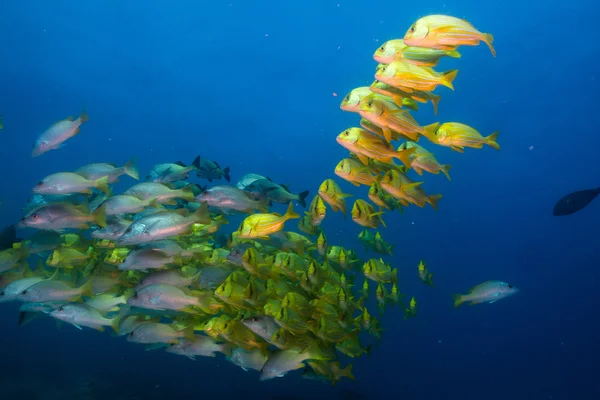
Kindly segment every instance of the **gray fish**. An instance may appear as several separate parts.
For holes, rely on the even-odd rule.
[[[309,360],[329,360],[334,356],[324,352],[315,344],[305,351],[302,352],[299,350],[294,349],[282,350],[277,351],[272,354],[262,368],[259,380],[263,381],[279,377],[283,377],[287,372],[299,369],[305,369],[304,361]]]
[[[221,352],[227,356],[231,355],[232,343],[222,343],[220,344],[212,338],[204,335],[195,335],[194,341],[186,338],[181,339],[179,343],[173,344],[166,348],[166,352],[179,355],[185,356],[195,361],[195,356],[211,357],[215,357],[217,352]]]
[[[153,167],[148,176],[147,179],[153,182],[166,183],[184,180],[188,178],[190,172],[197,171],[201,168],[200,157],[198,155],[188,167],[180,161],[173,163],[167,163],[159,164]]]
[[[156,284],[152,284],[143,288],[138,291],[131,297],[127,300],[127,304],[137,307],[156,310],[170,310],[179,311],[191,306],[195,306],[199,305],[199,298],[187,295],[181,288],[161,283]]]
[[[271,352],[266,355],[262,354],[259,349],[254,349],[250,351],[244,349],[240,347],[237,347],[232,350],[231,356],[227,357],[226,359],[236,365],[240,367],[245,371],[251,370],[261,371],[261,370],[270,356]]]
[[[560,199],[556,204],[553,210],[553,216],[564,216],[572,214],[584,208],[600,194],[600,186],[599,188],[587,190],[577,191],[569,194]]]
[[[47,279],[42,276],[34,276],[18,279],[8,284],[0,293],[0,303],[16,300],[17,296],[23,291],[34,285]]]
[[[103,206],[90,215],[86,207],[82,206],[77,206],[67,203],[55,203],[42,206],[30,212],[22,218],[19,224],[20,227],[28,227],[46,230],[53,230],[58,231],[69,228],[78,228],[87,229],[90,222],[100,226],[106,226],[105,212]]]
[[[230,183],[230,176],[229,174],[230,170],[229,166],[223,169],[219,166],[217,162],[205,158],[201,158],[200,167],[197,171],[197,177],[207,179],[210,183],[214,179],[220,179],[225,178]]]
[[[198,278],[197,285],[200,289],[207,290],[214,290],[224,282],[234,269],[235,268],[225,265],[218,266],[207,266],[200,269],[198,273],[200,274]]]
[[[236,187],[241,190],[246,190],[246,188],[254,182],[258,180],[264,179],[268,179],[268,178],[261,175],[255,174],[248,174],[244,176],[236,183]]]
[[[36,140],[32,152],[32,157],[36,157],[49,151],[61,148],[65,141],[79,133],[80,125],[88,121],[89,119],[88,115],[83,111],[78,119],[70,117],[54,124],[40,135]]]
[[[144,248],[130,252],[124,260],[118,267],[119,270],[124,271],[136,271],[134,270],[145,271],[156,269],[165,268],[176,261],[175,256],[170,256],[161,251],[150,248]]]
[[[151,197],[143,200],[131,195],[116,195],[107,199],[102,203],[106,209],[106,215],[112,216],[113,215],[137,213],[143,210],[147,207],[158,207],[156,198]]]
[[[147,200],[153,198],[160,204],[176,204],[175,199],[180,199],[188,201],[192,201],[194,197],[194,194],[191,186],[180,189],[173,190],[161,183],[151,182],[143,182],[135,185],[126,190],[124,194],[134,196],[142,200]]]
[[[144,324],[151,323],[158,323],[162,317],[149,318],[145,316],[135,315],[128,315],[121,318],[119,322],[118,328],[118,332],[117,336],[123,336],[128,335],[132,332],[138,327]]]
[[[91,233],[91,236],[96,239],[116,241],[121,237],[133,222],[128,220],[117,218],[113,218],[104,228],[96,230]]]
[[[176,212],[162,212],[136,220],[125,232],[117,242],[120,245],[130,245],[146,243],[156,241],[190,233],[192,225],[196,223],[205,224],[210,224],[211,220],[208,211],[208,205],[205,202],[195,213],[188,216],[183,216]]]
[[[145,344],[164,343],[178,343],[181,338],[187,338],[193,341],[194,337],[194,327],[192,326],[182,329],[178,328],[173,325],[169,325],[160,323],[147,323],[139,326],[127,336],[127,341],[130,342]]]
[[[135,288],[136,292],[142,289],[153,284],[165,284],[177,287],[185,287],[189,286],[198,279],[201,273],[186,277],[176,270],[164,270],[160,271],[154,271],[145,276]]]
[[[470,289],[466,295],[456,294],[452,295],[454,302],[454,307],[458,307],[467,302],[471,305],[485,303],[493,303],[499,300],[514,295],[520,291],[512,285],[501,281],[487,281]]]
[[[211,206],[224,210],[233,210],[248,213],[252,213],[253,210],[258,210],[262,212],[268,212],[268,205],[265,200],[255,200],[249,196],[249,194],[232,186],[216,186],[202,192],[201,194],[195,197],[195,201],[199,202],[206,201],[210,207]]]
[[[252,243],[244,242],[235,246],[230,252],[226,259],[230,263],[237,266],[242,266],[242,259],[243,255],[248,248],[253,247]]]
[[[243,325],[250,329],[254,333],[268,342],[269,342],[277,330],[280,328],[273,317],[266,315],[256,315],[258,316],[248,317],[242,320]]]
[[[103,177],[107,177],[109,183],[113,183],[118,182],[120,176],[127,175],[139,181],[139,173],[136,164],[136,159],[132,157],[124,166],[120,167],[107,163],[95,163],[86,165],[75,171],[78,174],[89,180],[97,180]]]
[[[87,327],[101,331],[104,331],[104,327],[110,326],[116,333],[118,329],[119,316],[110,319],[103,317],[101,313],[93,308],[83,304],[71,303],[60,307],[52,311],[49,315],[54,318],[73,325],[79,329],[83,329],[80,327]]]
[[[16,300],[24,302],[37,302],[60,301],[71,301],[69,302],[80,300],[82,296],[93,296],[91,280],[79,287],[75,287],[72,283],[54,280],[43,280],[23,290],[16,296]]]
[[[292,201],[297,201],[302,207],[306,207],[306,198],[308,195],[309,191],[304,191],[298,194],[291,193],[286,185],[280,185],[268,179],[264,179],[255,181],[244,189],[251,193],[257,199],[264,197],[270,200],[278,203],[287,204]]]

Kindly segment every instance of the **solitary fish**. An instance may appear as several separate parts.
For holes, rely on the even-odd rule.
[[[452,295],[454,302],[454,307],[458,307],[467,302],[471,305],[486,303],[493,303],[499,300],[516,294],[519,290],[512,285],[501,281],[487,281],[470,289],[466,295],[456,294]]]
[[[574,192],[567,195],[560,199],[556,204],[553,211],[553,216],[563,216],[572,214],[586,207],[600,192],[600,186],[599,188],[579,191]]]
[[[51,150],[59,149],[65,141],[79,133],[79,129],[80,125],[89,120],[88,115],[83,111],[78,119],[71,117],[54,124],[40,135],[36,141],[32,153],[32,157],[37,157]]]

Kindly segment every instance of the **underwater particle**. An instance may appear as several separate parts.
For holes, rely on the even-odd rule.
[[[531,152],[534,148],[534,147],[532,144],[530,147],[529,145],[529,149]]]
[[[334,92],[331,94],[335,97],[337,97],[337,93],[335,92]]]

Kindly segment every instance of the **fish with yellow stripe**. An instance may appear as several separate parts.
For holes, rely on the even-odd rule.
[[[445,56],[456,58],[462,57],[459,52],[455,50],[441,50],[432,48],[409,46],[405,43],[403,39],[394,39],[386,42],[375,51],[374,55],[374,59],[379,62],[384,64],[388,64],[395,61],[405,61],[414,65],[421,66],[432,67],[436,66],[441,58]]]
[[[398,150],[416,149],[410,156],[410,166],[417,174],[422,175],[424,170],[433,174],[439,174],[440,171],[444,173],[448,180],[451,180],[449,173],[451,166],[449,165],[443,165],[438,162],[434,155],[419,145],[413,142],[405,142],[398,147]]]
[[[282,230],[286,221],[292,219],[301,218],[298,214],[293,211],[293,203],[291,201],[284,216],[277,213],[259,213],[251,215],[245,218],[238,230],[238,238],[268,238],[269,235]]]
[[[414,204],[420,207],[424,207],[427,202],[437,211],[437,203],[442,197],[442,195],[427,195],[421,187],[423,182],[414,182],[405,175],[393,170],[392,170],[385,174],[380,183],[382,188],[388,193],[398,199],[410,203]]]
[[[332,179],[325,179],[319,187],[318,192],[319,196],[331,207],[334,212],[340,211],[346,216],[346,204],[345,199],[348,197],[352,196],[352,195],[344,193],[336,182]]]
[[[459,152],[464,152],[464,147],[478,148],[482,148],[484,144],[500,151],[500,146],[497,142],[497,137],[499,132],[495,132],[486,137],[482,136],[477,130],[465,124],[453,122],[448,122],[441,125],[432,132],[425,132],[423,135],[427,137],[432,142],[440,145],[449,147],[453,150]]]
[[[389,64],[379,64],[376,71],[375,79],[401,89],[409,93],[414,90],[427,91],[433,91],[439,85],[445,86],[454,91],[453,82],[458,74],[458,70],[451,70],[444,72],[437,72],[429,67],[422,67],[414,65],[404,61],[396,61]]]
[[[341,145],[354,153],[364,165],[369,165],[368,157],[386,163],[391,163],[395,157],[405,165],[409,167],[411,163],[410,156],[414,153],[416,149],[402,149],[397,151],[386,141],[360,128],[353,127],[345,130],[337,136],[336,140]]]

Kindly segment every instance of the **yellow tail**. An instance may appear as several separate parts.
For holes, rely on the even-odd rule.
[[[492,134],[485,138],[488,145],[497,150],[500,150],[500,146],[497,142],[497,137],[499,133],[498,131],[493,133]]]
[[[442,74],[444,75],[440,78],[440,84],[444,85],[452,90],[454,90],[453,82],[455,79],[458,73],[458,69],[448,71]]]
[[[488,34],[484,33],[483,35],[482,33],[483,38],[482,40],[487,44],[493,56],[496,57],[496,52],[494,47],[493,46],[494,37],[490,34]]]
[[[446,164],[441,166],[441,170],[445,175],[450,182],[451,180],[449,173],[450,168],[451,170],[451,165]]]
[[[291,201],[288,206],[287,210],[284,216],[285,220],[300,218],[300,215],[294,212],[293,209],[293,204]]]

